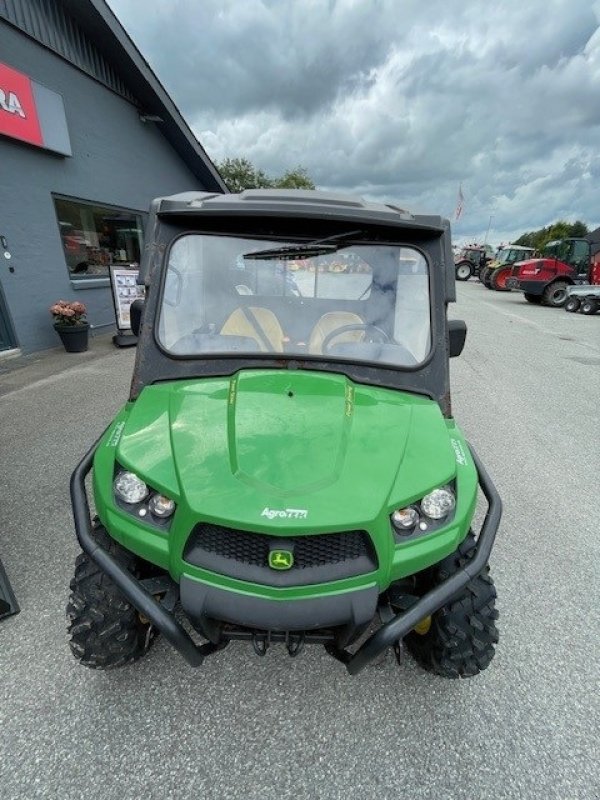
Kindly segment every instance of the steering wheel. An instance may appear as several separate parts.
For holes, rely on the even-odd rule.
[[[350,324],[338,327],[324,337],[321,348],[323,354],[330,354],[330,346],[333,340],[343,334],[352,331],[366,331],[373,332],[367,337],[367,341],[385,343],[389,343],[390,339],[387,333],[376,325],[368,323],[358,323],[354,324]]]

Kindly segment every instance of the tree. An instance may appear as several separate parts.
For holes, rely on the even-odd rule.
[[[222,162],[217,164],[217,168],[231,192],[237,193],[249,188],[271,188],[272,182],[263,171],[256,168],[252,165],[250,161],[244,158],[226,158]]]
[[[514,244],[533,248],[540,250],[549,242],[554,240],[568,238],[581,238],[586,236],[589,232],[587,225],[583,222],[579,220],[573,223],[569,223],[563,220],[558,221],[538,230],[525,233],[516,240]]]
[[[264,171],[257,168],[246,158],[227,158],[217,164],[217,168],[231,192],[237,193],[245,189],[260,188],[314,189],[315,185],[308,175],[305,169],[299,166],[294,169],[286,171],[282,177],[273,179],[266,175]]]
[[[587,225],[579,220],[572,224],[571,229],[571,236],[577,238],[582,238],[588,235],[589,229]]]
[[[275,188],[302,189],[315,189],[315,185],[312,180],[308,177],[307,171],[303,167],[298,167],[293,170],[288,170],[281,178],[277,179],[272,183]]]

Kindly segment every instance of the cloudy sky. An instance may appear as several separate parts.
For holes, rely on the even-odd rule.
[[[600,222],[600,0],[505,0],[498,2],[431,0],[152,0],[109,0],[111,6],[213,159],[244,156],[273,176],[301,164],[320,188],[357,192],[367,198],[394,202],[412,210],[453,215],[461,181],[464,197],[463,217],[453,225],[456,241],[483,237],[492,215],[490,240],[497,243],[560,218],[582,219],[595,228]]]

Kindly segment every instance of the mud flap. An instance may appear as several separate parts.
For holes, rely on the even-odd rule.
[[[7,576],[1,561],[0,562],[0,621],[6,617],[19,613],[20,609],[18,605]]]

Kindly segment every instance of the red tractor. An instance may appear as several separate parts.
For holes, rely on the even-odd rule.
[[[522,291],[527,301],[536,304],[541,304],[553,307],[563,307],[567,298],[567,290],[569,286],[591,282],[591,252],[590,243],[584,238],[570,238],[549,242],[542,250],[540,257],[520,262],[513,267],[512,274],[506,281],[506,288]]]
[[[494,255],[494,250],[491,245],[470,245],[463,247],[455,257],[455,276],[457,281],[466,281],[473,275],[480,276],[480,270],[484,268],[487,263],[493,259]]]

